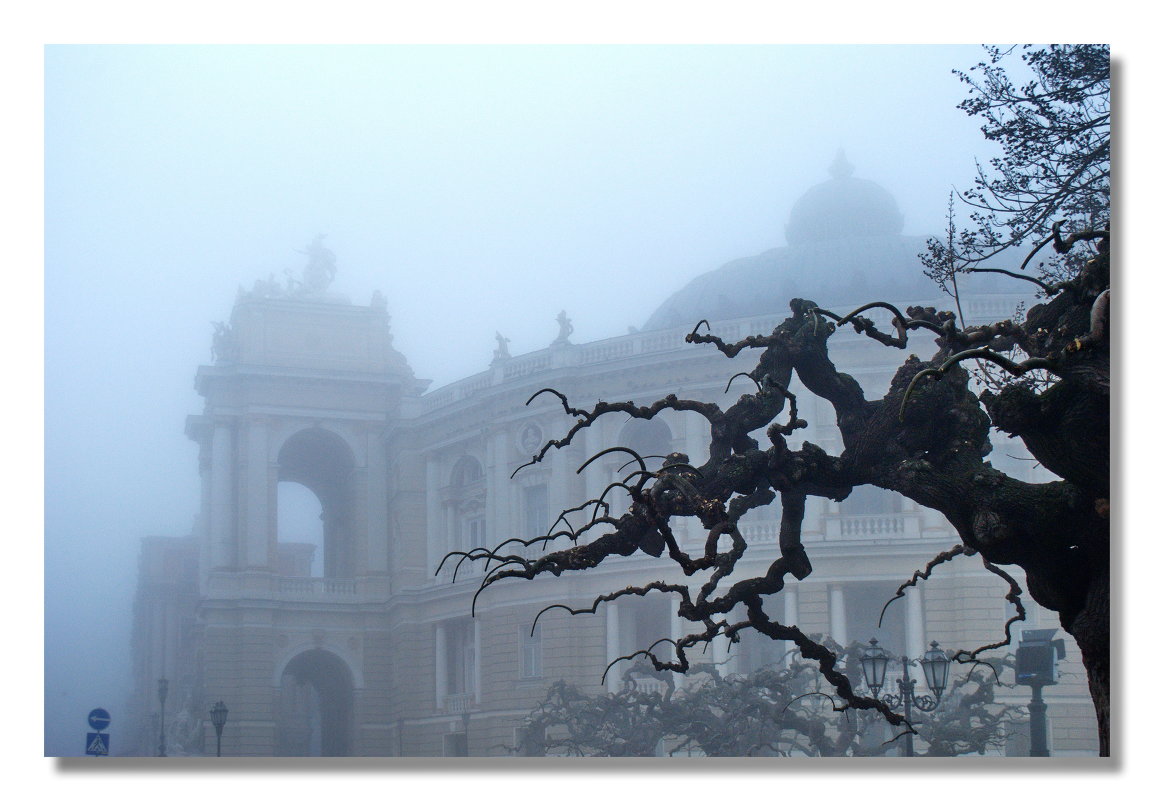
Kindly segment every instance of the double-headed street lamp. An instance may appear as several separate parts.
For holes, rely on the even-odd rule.
[[[929,649],[922,658],[913,660],[903,655],[901,659],[903,675],[897,681],[898,695],[887,693],[879,698],[890,707],[903,705],[906,721],[912,721],[913,706],[924,712],[934,710],[939,704],[947,682],[950,660],[938,646],[938,642],[932,641]],[[866,683],[876,700],[883,685],[886,672],[890,659],[874,637],[860,657]],[[921,663],[928,687],[933,693],[933,697],[915,694],[914,688],[917,681],[909,676],[909,666],[910,662]],[[913,756],[913,737],[906,737],[904,746],[905,756]]]
[[[210,717],[216,732],[217,744],[217,757],[221,757],[221,739],[223,729],[227,720],[228,710],[223,701],[218,701],[210,710]]]

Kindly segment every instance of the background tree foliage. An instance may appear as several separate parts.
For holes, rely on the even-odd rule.
[[[1061,220],[1067,231],[1086,232],[1107,230],[1110,218],[1110,173],[1111,139],[1109,47],[1088,45],[986,47],[989,59],[964,72],[955,70],[970,95],[958,106],[969,115],[980,119],[982,133],[1003,151],[987,165],[977,163],[974,185],[961,192],[961,200],[970,210],[970,228],[953,229],[945,242],[934,241],[923,258],[929,274],[946,290],[957,271],[986,270],[996,258],[1025,251],[1044,282],[1054,284],[1074,277],[1094,252],[1089,239],[1075,241],[1069,250],[1045,256],[1037,251],[1057,237],[1051,225]],[[1030,75],[1021,85],[1015,84],[1012,70]]]
[[[676,690],[669,673],[657,674],[646,664],[634,665],[625,673],[625,685],[621,692],[589,694],[563,681],[552,684],[542,702],[526,719],[527,736],[518,749],[524,755],[605,756],[701,755],[710,756],[882,756],[898,747],[897,732],[876,713],[843,708],[824,692],[828,685],[812,663],[797,660],[784,666],[767,666],[747,675],[722,676],[711,662],[691,666],[684,687]],[[1004,659],[991,660],[988,670],[967,671],[953,680],[936,711],[919,714],[918,732],[926,745],[920,756],[979,754],[1004,743],[1004,722],[1024,719],[1022,707],[996,702],[995,687],[1006,672]],[[830,642],[852,673],[859,644],[844,651]],[[660,677],[660,692],[644,687],[637,679]]]
[[[734,640],[750,629],[791,645],[813,665],[847,709],[875,711],[896,727],[910,727],[902,715],[871,697],[859,695],[831,648],[766,615],[762,599],[781,590],[788,574],[802,581],[813,571],[801,535],[807,496],[843,500],[859,485],[887,488],[946,516],[962,542],[930,563],[973,556],[1008,582],[1010,600],[1021,591],[999,564],[1019,565],[1036,602],[1054,611],[1080,648],[1097,714],[1101,754],[1109,754],[1110,606],[1110,410],[1109,51],[1105,45],[1061,45],[1022,51],[1031,78],[1019,88],[1002,64],[1012,51],[990,50],[991,59],[962,77],[972,94],[960,108],[983,119],[983,130],[1003,151],[962,198],[975,208],[972,230],[955,231],[926,255],[927,267],[939,281],[951,281],[960,270],[991,271],[1031,281],[1042,297],[1023,317],[969,327],[952,312],[914,306],[904,311],[877,299],[842,317],[805,298],[791,301],[791,315],[771,332],[730,343],[710,334],[703,320],[685,339],[715,348],[730,359],[746,351],[757,353],[757,366],[733,378],[750,389],[729,407],[670,395],[649,405],[599,401],[590,410],[578,408],[554,388],[541,389],[529,401],[552,394],[574,422],[566,435],[543,445],[532,461],[537,463],[610,413],[648,419],[663,411],[703,416],[711,430],[708,460],[693,466],[684,454],[643,455],[618,447],[599,453],[625,452],[636,468],[597,497],[564,512],[549,532],[447,557],[482,561],[489,568],[478,593],[496,581],[591,569],[610,556],[642,553],[672,560],[695,585],[656,581],[603,594],[570,614],[585,614],[626,595],[672,594],[689,633],[677,639],[667,660],[648,650],[642,655],[657,669],[688,672],[687,650],[720,638]],[[830,360],[829,339],[850,333],[871,338],[878,346],[908,350],[912,336],[935,352],[926,360],[912,354],[894,374],[886,396],[870,402],[859,383]],[[775,503],[780,507],[779,555],[760,576],[734,580],[734,569],[747,550],[740,519],[750,509]],[[1057,480],[1029,484],[997,471],[988,461],[991,425],[1019,439]],[[833,408],[844,448],[837,454],[796,438],[808,424],[797,415],[794,379]],[[1049,245],[1064,273],[1032,262],[997,267],[994,257],[1031,241],[1034,256]],[[687,553],[672,533],[673,517],[695,517],[706,533],[701,552]],[[862,313],[880,307],[892,313],[892,331],[884,331]],[[954,653],[957,662],[971,662],[1001,642]],[[611,508],[609,489],[627,492],[628,509]],[[971,386],[975,369],[992,376],[979,396]],[[763,430],[771,444],[763,449],[752,435]],[[526,545],[558,548],[534,557]]]

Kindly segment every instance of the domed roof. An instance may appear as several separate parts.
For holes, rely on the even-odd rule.
[[[892,194],[874,182],[852,177],[853,169],[840,150],[830,170],[831,179],[809,189],[795,204],[785,229],[788,245],[734,261],[698,277],[666,300],[648,320],[643,329],[650,330],[696,324],[700,319],[719,320],[786,312],[791,298],[803,297],[831,307],[885,299],[892,302],[919,300],[936,294],[932,284],[924,277],[918,256],[925,248],[925,237],[901,236],[903,220]]]
[[[831,179],[811,188],[795,204],[786,227],[786,240],[790,246],[866,236],[896,236],[901,234],[903,219],[896,202],[891,194],[875,182],[852,177],[854,169],[845,158],[844,151],[839,150],[834,162],[829,169]]]

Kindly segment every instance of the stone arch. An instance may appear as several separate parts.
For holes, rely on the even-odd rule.
[[[300,652],[288,661],[280,673],[277,736],[277,756],[349,756],[353,754],[354,681],[352,672],[347,663],[332,652],[320,647],[315,647]]]
[[[331,431],[316,426],[298,431],[286,439],[280,448],[277,456],[278,482],[291,482],[302,485],[312,492],[320,503],[323,526],[322,558],[325,578],[352,578],[356,561],[354,542],[355,494],[352,475],[355,465],[353,453],[346,440]]]
[[[287,442],[303,432],[312,431],[321,431],[330,434],[343,442],[349,453],[355,466],[364,466],[367,456],[365,439],[359,435],[356,429],[339,421],[321,420],[308,421],[293,417],[284,421],[274,429],[270,438],[270,452],[277,453],[284,447]]]
[[[457,459],[451,472],[450,485],[456,487],[465,486],[484,479],[484,470],[479,460],[470,455],[464,455]]]

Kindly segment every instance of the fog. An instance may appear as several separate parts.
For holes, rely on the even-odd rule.
[[[227,321],[238,287],[305,267],[302,251],[319,233],[337,258],[333,290],[364,306],[377,289],[388,299],[395,345],[435,387],[487,368],[499,330],[514,355],[546,347],[555,336],[561,309],[573,320],[573,342],[593,341],[638,328],[667,296],[701,272],[782,244],[790,206],[809,187],[823,180],[839,147],[859,176],[876,181],[893,193],[905,215],[905,235],[940,232],[950,188],[970,185],[976,159],[990,155],[976,123],[955,108],[965,92],[951,69],[970,67],[984,56],[978,46],[813,47],[793,46],[539,46],[231,47],[50,46],[45,61],[45,754],[80,756],[87,710],[102,705],[116,717],[131,686],[130,621],[140,537],[187,534],[198,506],[197,448],[183,433],[184,419],[202,408],[192,384],[197,365],[209,363],[214,321]]]

